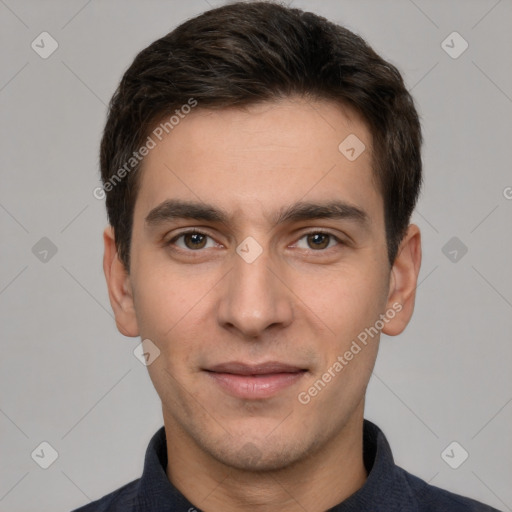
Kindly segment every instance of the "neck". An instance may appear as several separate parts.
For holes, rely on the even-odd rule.
[[[339,504],[363,486],[367,476],[363,460],[363,409],[361,406],[338,434],[303,460],[295,462],[292,466],[273,471],[243,471],[226,465],[216,460],[203,450],[174,422],[164,414],[168,459],[167,476],[174,486],[191,502],[206,512],[218,511],[229,512],[248,510],[259,512],[322,512]]]

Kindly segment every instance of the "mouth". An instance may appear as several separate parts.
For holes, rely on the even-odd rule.
[[[213,381],[217,385],[224,391],[233,396],[245,399],[263,399],[272,397],[281,391],[297,383],[307,371],[306,369],[296,366],[274,361],[253,365],[240,362],[229,362],[213,366],[205,370],[207,374]]]

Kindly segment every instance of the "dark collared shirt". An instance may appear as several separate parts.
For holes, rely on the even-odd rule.
[[[493,508],[473,500],[430,485],[395,465],[389,444],[381,430],[368,420],[364,420],[363,435],[363,446],[364,464],[369,474],[365,484],[357,491],[341,503],[332,508],[328,512],[499,512]],[[166,475],[167,459],[166,440],[164,426],[152,438],[147,449],[142,477],[124,486],[99,500],[75,510],[74,512],[201,512],[200,508],[190,502],[171,484]]]

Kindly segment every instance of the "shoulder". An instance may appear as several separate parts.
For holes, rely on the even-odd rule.
[[[499,512],[499,510],[467,497],[453,493],[438,487],[431,485],[417,477],[400,468],[398,468],[408,482],[408,486],[415,502],[418,503],[418,512],[436,512],[440,510],[445,510],[453,512]]]
[[[97,500],[72,511],[73,512],[129,512],[137,510],[136,507],[137,492],[140,479],[135,480],[108,494]]]

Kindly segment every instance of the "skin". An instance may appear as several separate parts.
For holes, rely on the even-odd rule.
[[[104,233],[104,268],[117,325],[123,335],[151,340],[162,352],[147,369],[162,402],[169,460],[167,477],[191,502],[205,511],[323,511],[338,504],[363,486],[367,476],[362,457],[362,429],[365,393],[378,352],[379,336],[374,337],[307,405],[298,401],[298,394],[309,389],[349,348],[358,335],[398,303],[402,308],[381,330],[387,335],[398,335],[411,319],[421,258],[420,231],[411,223],[392,267],[387,259],[383,199],[374,181],[371,166],[371,134],[356,112],[327,101],[290,98],[240,109],[209,110],[196,108],[145,157],[134,214],[130,274],[117,257],[113,230],[108,226]],[[233,397],[214,383],[204,368],[230,361],[256,363],[273,360],[308,369],[297,382],[267,399],[252,400]],[[342,200],[366,212],[368,221],[365,225],[353,219],[309,219],[276,225],[270,215],[298,201],[322,202]],[[180,219],[150,225],[144,221],[149,212],[168,198],[204,202],[225,210],[231,217],[225,223]],[[337,147],[352,132],[365,143],[366,149],[355,161],[349,161]],[[251,264],[238,255],[235,248],[250,235],[263,251]],[[186,228],[195,228],[210,238],[181,237],[170,245],[164,245]],[[330,233],[341,240],[329,237],[316,242],[306,235],[309,231]]]

